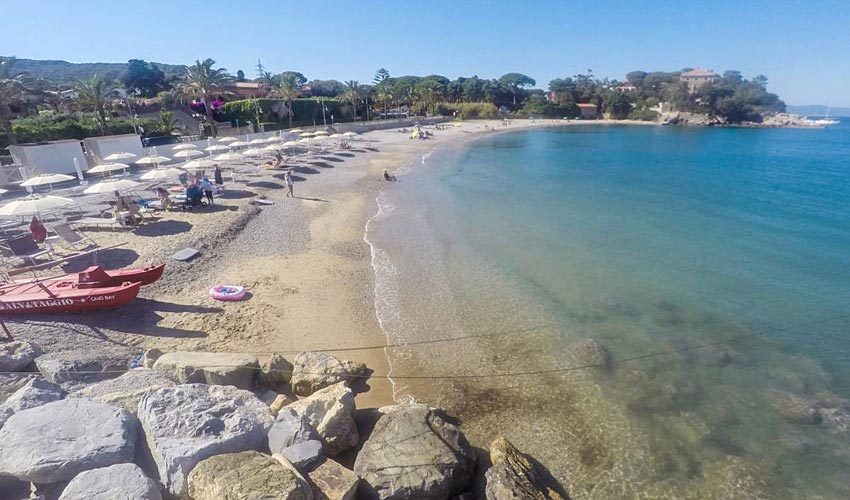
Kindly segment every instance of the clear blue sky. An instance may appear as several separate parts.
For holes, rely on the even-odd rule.
[[[564,0],[418,1],[324,0],[314,1],[256,0],[241,1],[153,0],[120,1],[112,0],[1,0],[0,15],[4,25],[0,37],[0,54],[26,58],[67,60],[73,62],[121,62],[134,58],[184,65],[198,58],[211,57],[232,72],[241,69],[252,78],[258,57],[269,71],[297,70],[309,78],[371,81],[377,67],[386,67],[393,76],[439,74],[452,78],[466,76],[497,77],[512,70],[530,75],[544,88],[552,78],[573,75],[591,68],[596,75],[622,79],[629,70],[676,70],[685,67],[741,70],[747,77],[762,73],[770,78],[770,88],[791,104],[827,104],[850,107],[850,0],[824,1],[747,0],[733,1]]]

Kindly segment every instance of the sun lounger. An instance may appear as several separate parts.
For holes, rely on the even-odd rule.
[[[63,224],[55,225],[51,228],[65,244],[76,250],[78,246],[82,245],[82,248],[86,248],[97,245],[94,241],[80,231],[73,228],[71,224],[67,223]]]
[[[92,217],[88,217],[73,222],[73,226],[80,227],[107,227],[111,229],[120,228],[126,228],[127,226],[114,218]]]
[[[36,263],[36,258],[40,256],[45,255],[52,258],[50,250],[40,248],[30,235],[24,235],[22,236],[8,240],[6,243],[9,249],[13,255],[22,258],[25,262],[30,261],[34,266]]]

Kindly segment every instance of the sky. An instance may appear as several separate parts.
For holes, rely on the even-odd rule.
[[[183,65],[209,56],[233,73],[240,69],[253,78],[258,58],[269,72],[300,71],[310,79],[332,79],[371,82],[377,69],[385,66],[393,76],[439,74],[452,78],[476,75],[489,79],[511,71],[530,75],[544,89],[552,78],[571,76],[592,69],[595,76],[623,79],[627,72],[638,69],[672,71],[688,67],[740,70],[745,76],[768,75],[770,89],[791,105],[814,104],[850,107],[850,0],[832,1],[740,0],[736,1],[562,0],[419,1],[325,0],[316,2],[277,0],[222,1],[172,0],[107,1],[103,0],[0,0],[0,54],[33,59],[58,59],[73,62],[124,62],[131,58]]]

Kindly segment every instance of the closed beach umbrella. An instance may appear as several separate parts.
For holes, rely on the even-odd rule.
[[[212,152],[214,152],[229,151],[230,147],[226,145],[224,145],[218,144],[220,145],[215,145],[205,148],[205,151]]]
[[[115,181],[106,181],[95,184],[87,188],[83,192],[86,194],[99,194],[112,193],[115,191],[125,191],[134,188],[140,185],[138,182],[126,179],[123,179]]]
[[[148,156],[141,159],[135,162],[138,165],[158,165],[165,162],[172,160],[167,157],[156,155],[152,156]]]
[[[174,151],[179,151],[196,149],[197,147],[195,144],[187,143],[183,144],[180,144],[171,149]]]
[[[190,161],[184,164],[183,168],[190,169],[194,169],[214,167],[218,162],[207,158],[199,159]]]
[[[128,169],[129,165],[121,163],[107,163],[98,165],[87,170],[87,173],[107,173],[117,171],[122,171]]]
[[[242,161],[246,158],[243,154],[235,153],[225,153],[214,157],[214,160],[218,161],[231,162],[235,162]]]
[[[174,158],[195,158],[199,157],[204,156],[204,152],[194,149],[186,149],[175,153]]]
[[[137,155],[127,152],[117,152],[119,153],[114,153],[104,158],[103,157],[103,161],[110,162],[116,162],[124,160],[129,160],[136,159]]]
[[[265,153],[262,149],[252,148],[243,151],[242,154],[248,156],[263,156]]]
[[[33,187],[45,185],[50,185],[66,181],[75,179],[75,177],[63,174],[43,174],[31,178],[21,183],[21,186],[28,187]]]
[[[156,168],[147,172],[141,176],[141,179],[146,180],[154,180],[175,179],[185,171],[181,169],[174,167],[170,167],[168,168]]]
[[[74,204],[72,199],[55,196],[35,196],[9,202],[0,208],[0,216],[18,216],[31,215],[50,210]]]

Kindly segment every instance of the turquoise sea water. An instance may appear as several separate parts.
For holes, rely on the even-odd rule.
[[[367,230],[377,274],[376,307],[388,336],[395,342],[506,332],[506,336],[389,352],[395,374],[425,366],[437,374],[482,374],[580,365],[575,346],[594,338],[616,359],[658,355],[613,365],[604,375],[573,372],[542,381],[523,376],[479,381],[464,394],[484,394],[495,389],[539,393],[546,423],[538,431],[512,436],[533,449],[537,441],[579,432],[571,426],[582,417],[595,423],[581,432],[610,433],[599,442],[622,440],[635,446],[598,446],[604,461],[584,460],[587,449],[541,454],[541,460],[576,498],[626,497],[649,492],[670,496],[719,497],[725,482],[736,483],[738,475],[759,478],[751,486],[781,497],[841,498],[849,495],[850,397],[850,127],[847,123],[825,130],[695,129],[658,127],[578,126],[496,134],[438,151],[399,170],[401,183],[389,185],[378,201],[382,208]],[[398,379],[396,397],[415,396],[469,413],[469,420],[486,419],[459,402],[457,384],[435,381],[427,386]],[[563,405],[547,407],[560,383],[564,393],[590,398],[580,416]],[[499,425],[491,423],[471,434],[486,441]]]

